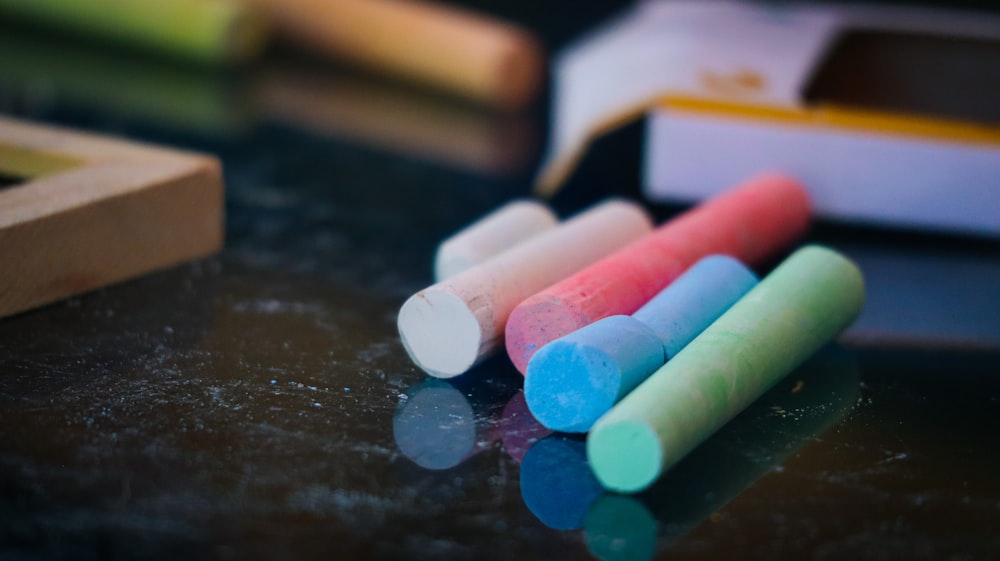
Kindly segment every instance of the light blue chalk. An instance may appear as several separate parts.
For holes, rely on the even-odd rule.
[[[610,316],[544,345],[529,361],[524,384],[525,398],[531,412],[542,424],[551,429],[566,432],[587,432],[596,419],[665,362],[662,342],[653,330],[630,316]]]
[[[662,341],[667,360],[676,354],[759,282],[756,275],[732,256],[714,255],[703,258],[633,314],[633,318],[651,328]]]
[[[584,327],[544,346],[534,355],[528,365],[524,384],[525,398],[530,410],[540,423],[551,429],[566,432],[587,432],[597,419],[704,330],[758,282],[756,276],[736,259],[727,256],[716,255],[703,258],[631,316],[611,316]]]

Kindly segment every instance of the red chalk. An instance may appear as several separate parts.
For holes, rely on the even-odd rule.
[[[523,374],[532,355],[546,343],[600,319],[617,314],[631,314],[702,257],[712,254],[726,254],[752,265],[776,254],[805,232],[810,221],[810,203],[805,189],[791,178],[774,174],[755,177],[684,213],[622,249],[522,302],[510,313],[505,334],[507,351],[514,365]]]

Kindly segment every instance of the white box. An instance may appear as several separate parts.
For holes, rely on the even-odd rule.
[[[637,118],[648,118],[644,160],[644,191],[651,200],[693,202],[719,192],[760,170],[784,171],[802,180],[811,193],[818,215],[837,220],[995,236],[1000,235],[1000,122],[980,122],[892,107],[871,107],[806,99],[806,91],[840,38],[849,32],[880,32],[992,42],[1000,42],[1000,16],[898,6],[790,4],[674,0],[644,3],[559,54],[554,65],[553,135],[546,161],[537,181],[540,194],[551,193],[563,183],[595,137]]]

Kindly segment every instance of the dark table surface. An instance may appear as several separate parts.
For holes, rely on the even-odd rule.
[[[977,559],[1000,558],[1000,376],[1000,245],[994,240],[948,237],[819,223],[809,238],[841,248],[860,262],[870,284],[867,307],[857,326],[745,411],[643,495],[602,494],[584,463],[580,439],[548,434],[525,411],[519,376],[504,358],[489,361],[453,383],[430,380],[407,359],[395,329],[395,315],[404,298],[431,283],[431,259],[438,240],[511,198],[528,195],[547,129],[544,102],[523,116],[498,115],[285,52],[271,53],[263,64],[224,77],[127,56],[114,51],[8,29],[0,33],[0,111],[20,117],[218,154],[226,167],[226,247],[220,254],[0,321],[0,559],[588,559]],[[610,193],[637,197],[639,135],[633,126],[602,141],[555,205],[560,214],[571,213]],[[589,6],[556,23],[524,3],[509,15],[540,28],[553,48],[609,13],[610,8]],[[678,209],[650,206],[661,219]]]

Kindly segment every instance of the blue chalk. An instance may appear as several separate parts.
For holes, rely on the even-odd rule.
[[[612,316],[584,327],[544,346],[534,355],[528,365],[524,384],[525,398],[532,414],[547,428],[565,432],[586,432],[603,414],[704,330],[758,282],[756,276],[735,258],[717,255],[703,258],[631,316]]]
[[[729,256],[713,255],[700,260],[631,316],[652,329],[661,338],[667,360],[676,354],[759,282],[756,275],[736,259]]]
[[[661,340],[650,328],[629,316],[620,315],[609,317],[584,327],[545,345],[529,361],[524,384],[525,399],[532,414],[547,428],[565,432],[586,432],[598,418],[641,381],[665,362]]]

